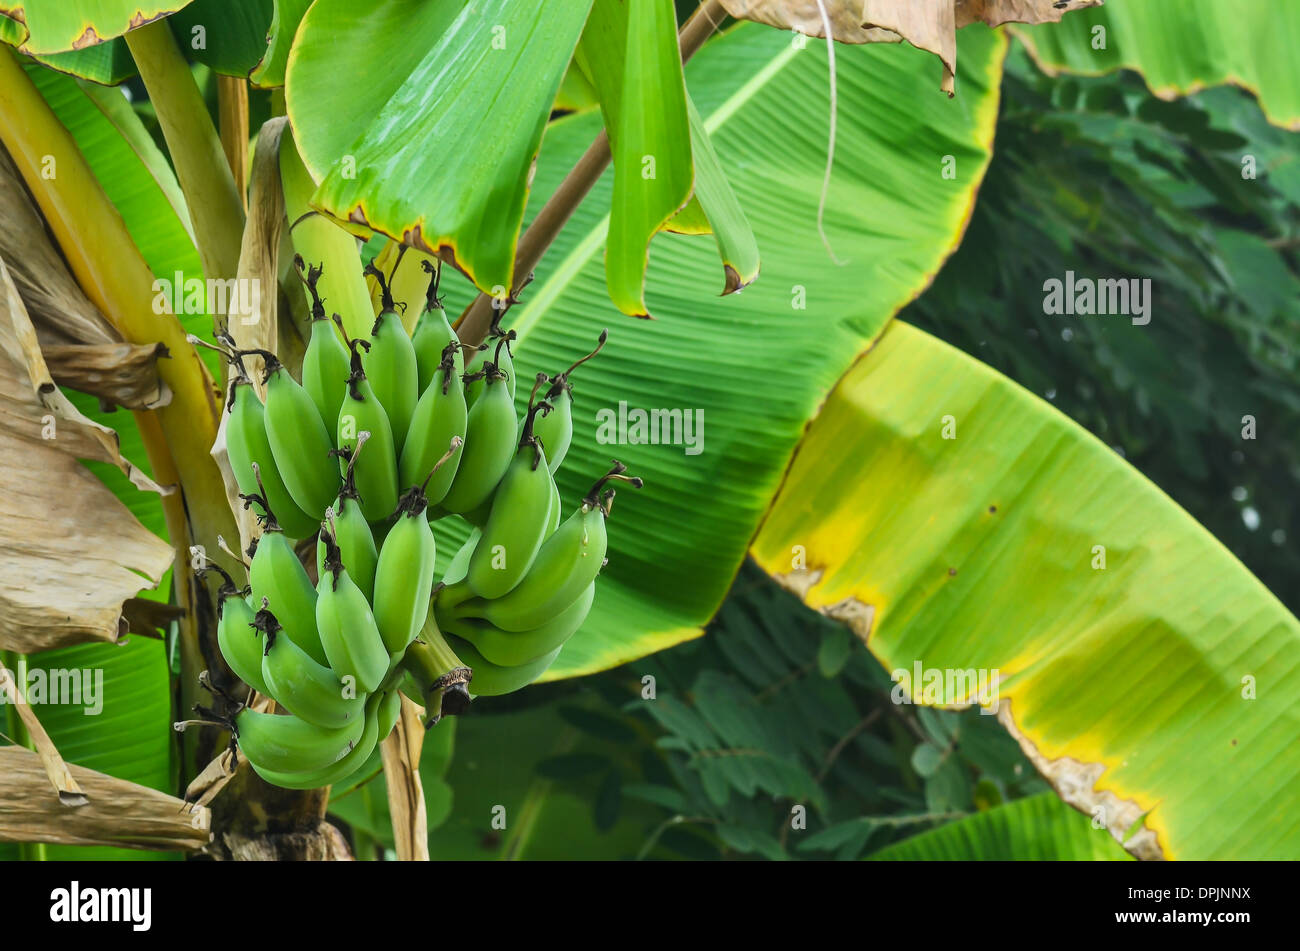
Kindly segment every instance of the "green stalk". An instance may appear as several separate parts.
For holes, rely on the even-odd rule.
[[[193,222],[197,247],[206,277],[227,279],[236,277],[244,222],[243,205],[218,133],[188,66],[165,19],[128,32],[125,37],[159,120]]]
[[[35,751],[35,745],[14,704],[10,703],[6,705],[6,733],[16,744]],[[3,659],[4,665],[10,672],[25,696],[27,673],[26,655],[12,651],[2,651],[0,655]],[[47,857],[46,842],[18,842],[20,860],[25,861],[45,861]]]

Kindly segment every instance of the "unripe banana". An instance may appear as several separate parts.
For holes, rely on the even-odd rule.
[[[514,404],[503,377],[494,364],[488,363],[484,370],[486,385],[483,396],[473,405],[468,414],[465,445],[456,476],[440,507],[444,511],[460,514],[468,513],[482,506],[493,493],[509,465],[515,449],[516,419]]]
[[[313,789],[343,781],[365,765],[377,743],[379,726],[377,712],[368,704],[365,714],[358,721],[360,733],[351,748],[335,761],[322,767],[305,770],[275,770],[262,765],[259,761],[249,757],[250,764],[261,777],[271,784],[290,789]],[[372,698],[372,703],[379,698]]]
[[[261,491],[275,512],[282,529],[293,538],[304,538],[316,531],[316,521],[305,513],[293,499],[278,470],[266,430],[265,409],[256,395],[240,360],[236,357],[231,364],[237,376],[231,388],[226,431],[227,454],[240,492],[250,495],[259,491],[253,464],[260,469],[263,485]]]
[[[553,406],[534,422],[534,433],[540,439],[547,454],[548,464],[552,473],[558,470],[564,459],[571,444],[573,432],[572,411],[572,388],[569,377],[576,368],[598,354],[607,342],[608,330],[602,330],[595,349],[575,362],[565,370],[549,379],[550,387],[544,392],[542,399]]]
[[[295,255],[294,262],[312,299],[310,339],[304,354],[301,377],[303,387],[314,402],[327,429],[333,430],[346,391],[345,382],[349,373],[349,354],[333,324],[327,316],[316,286],[322,275],[322,267],[305,267],[301,255]]]
[[[531,683],[543,674],[551,665],[560,652],[560,647],[528,663],[512,667],[503,667],[487,661],[469,642],[448,633],[446,640],[462,661],[472,669],[473,676],[468,685],[471,694],[477,696],[496,696],[511,693]]]
[[[543,398],[548,408],[535,422],[533,431],[547,453],[547,460],[551,473],[556,472],[562,463],[572,442],[573,429],[571,389],[567,383],[557,383],[553,381]]]
[[[267,433],[277,469],[293,499],[307,515],[319,521],[337,493],[339,480],[327,463],[334,444],[314,402],[304,389],[292,379],[273,354],[266,351],[249,351],[262,355],[266,363],[266,392],[265,417]]]
[[[454,372],[459,379],[465,372],[464,353],[458,338],[447,317],[438,294],[441,270],[426,259],[420,262],[425,271],[431,275],[426,296],[426,304],[412,337],[412,344],[416,354],[418,386],[419,393],[424,394],[441,366],[448,346],[454,344]]]
[[[310,723],[296,716],[265,713],[246,708],[233,719],[236,741],[242,753],[256,768],[284,772],[298,772],[321,769],[335,763],[352,751],[364,732],[363,717],[356,717],[339,728],[324,728]]]
[[[401,692],[395,687],[383,694],[378,703],[376,714],[376,718],[378,725],[378,742],[382,742],[389,736],[400,716],[402,704]]]
[[[217,566],[209,565],[210,569],[219,571],[225,580],[218,592],[218,616],[217,637],[220,651],[228,666],[239,679],[259,693],[269,694],[261,673],[263,650],[263,640],[260,633],[253,625],[255,612],[235,586],[233,580]]]
[[[390,423],[396,452],[402,449],[419,393],[417,357],[412,342],[395,307],[390,288],[379,270],[372,265],[367,266],[365,273],[376,277],[382,293],[382,308],[373,325],[369,347],[364,359],[365,370],[380,404],[386,412]]]
[[[517,451],[492,498],[491,511],[479,543],[471,556],[466,579],[478,597],[490,599],[501,598],[517,585],[531,566],[550,526],[553,480],[546,464],[546,456],[532,432],[534,417],[546,404],[532,404],[527,412]]]
[[[527,631],[515,632],[503,631],[483,619],[472,616],[477,600],[470,600],[458,606],[453,617],[446,617],[440,612],[437,616],[438,624],[443,631],[469,641],[486,660],[501,667],[514,667],[527,664],[561,647],[581,626],[588,615],[594,599],[595,585],[593,581],[574,603],[543,625]]]
[[[389,672],[389,657],[365,595],[350,577],[340,558],[340,552],[331,528],[322,528],[321,537],[328,549],[317,591],[316,616],[322,644],[330,667],[340,677],[351,676],[363,692],[372,693]]]
[[[326,521],[331,522],[342,560],[352,579],[368,600],[373,596],[375,574],[378,557],[378,548],[372,530],[361,509],[355,485],[355,460],[369,436],[363,433],[358,435],[357,448],[353,451],[339,496],[326,514]],[[324,577],[327,547],[322,533],[317,542],[317,578]]]
[[[267,511],[265,531],[256,541],[249,570],[249,577],[254,604],[260,604],[265,599],[281,624],[287,637],[319,663],[327,663],[316,625],[316,590],[292,545],[278,528],[274,515]],[[246,508],[252,501],[264,506],[262,496],[244,496]]]
[[[372,522],[385,519],[393,514],[398,498],[397,459],[393,433],[387,412],[375,393],[362,365],[360,348],[366,345],[364,341],[351,340],[351,373],[347,381],[347,392],[341,406],[337,422],[338,447],[342,453],[357,453],[358,434],[366,431],[370,434],[364,459],[359,457],[352,463],[354,483],[360,498],[361,509],[367,519]],[[339,463],[345,473],[352,456],[348,455]]]
[[[465,542],[452,558],[444,575],[443,581],[444,585],[453,585],[463,580],[467,573],[470,559],[482,535],[482,530],[474,528]]]
[[[412,416],[410,430],[402,450],[399,468],[399,485],[409,487],[416,484],[428,474],[454,437],[464,440],[467,433],[467,411],[463,387],[455,369],[455,359],[460,350],[459,343],[448,343],[442,352],[438,370],[429,386],[424,389]],[[458,450],[435,474],[426,487],[426,498],[430,507],[439,504],[448,493],[460,464],[462,453]]]
[[[502,332],[494,326],[488,344],[480,348],[466,364],[465,374],[467,406],[472,407],[486,390],[486,379],[482,374],[489,362],[493,363],[504,378],[510,398],[513,402],[516,392],[516,384],[510,343],[515,339],[515,331]],[[490,361],[487,354],[493,354]]]
[[[425,513],[427,503],[421,488],[415,485],[403,495],[398,507],[398,517],[381,547],[375,581],[374,615],[386,648],[392,657],[398,658],[420,631],[428,615],[436,565],[436,543]],[[459,440],[454,439],[446,458],[459,448]]]
[[[266,645],[262,668],[262,674],[271,696],[297,717],[321,727],[332,728],[342,727],[362,717],[366,695],[355,690],[355,685],[342,682],[333,671],[314,660],[288,637],[280,636],[280,625],[274,614],[265,608],[257,612],[254,622],[265,637]]]
[[[607,545],[605,521],[613,498],[613,489],[601,496],[601,488],[611,479],[626,481],[639,488],[642,480],[625,476],[625,467],[616,462],[614,468],[595,484],[579,508],[543,544],[527,574],[514,590],[500,599],[483,601],[478,613],[501,630],[518,632],[533,629],[547,623],[571,605],[595,579],[603,564]]]

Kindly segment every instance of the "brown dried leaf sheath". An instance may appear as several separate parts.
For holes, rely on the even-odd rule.
[[[25,841],[77,845],[102,845],[155,850],[194,850],[205,846],[209,839],[210,812],[155,790],[74,765],[68,767],[76,784],[84,791],[89,802],[78,808],[69,808],[53,793],[39,754],[21,747],[0,747],[0,841]]]
[[[1068,12],[1102,4],[1103,0],[1071,0],[1058,9],[1054,0],[819,0],[742,0],[720,0],[730,15],[825,39],[823,7],[835,41],[852,44],[907,41],[916,47],[938,55],[943,64],[942,90],[952,96],[955,89],[956,49],[956,29],[978,21],[993,26],[1009,22],[1034,23],[1055,22]]]
[[[4,262],[0,259],[0,456],[5,462],[0,468],[0,647],[26,653],[92,640],[114,641],[122,634],[122,603],[143,588],[156,585],[173,559],[169,546],[143,527],[107,487],[81,464],[82,459],[108,462],[120,468],[139,488],[162,491],[119,454],[116,433],[83,417],[54,385],[37,344],[36,334]]]
[[[419,766],[425,730],[421,721],[422,707],[402,694],[400,715],[392,734],[382,742],[381,751],[397,856],[402,861],[429,861],[427,817]]]
[[[66,806],[79,807],[88,804],[83,792],[71,775],[68,767],[32,709],[27,702],[21,686],[10,671],[0,662],[0,696],[8,703],[13,704],[42,763],[49,781],[62,804]]]

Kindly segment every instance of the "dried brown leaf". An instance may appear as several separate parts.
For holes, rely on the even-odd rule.
[[[942,90],[952,96],[955,90],[956,50],[956,29],[978,21],[994,27],[1007,22],[1038,23],[1059,21],[1067,12],[1101,5],[1104,0],[720,0],[730,15],[825,39],[829,23],[832,39],[849,44],[908,41],[915,47],[938,55],[943,65]]]
[[[135,345],[123,342],[97,344],[60,344],[42,343],[42,353],[50,373],[56,383],[97,397],[105,406],[119,406],[137,410],[156,409],[171,402],[172,393],[158,374],[157,360],[168,356],[163,344]]]
[[[111,344],[121,340],[109,323],[85,295],[70,273],[62,256],[50,238],[44,221],[8,153],[0,146],[0,220],[5,224],[0,230],[0,255],[9,265],[12,278],[27,307],[42,344]]]
[[[207,808],[192,806],[164,793],[75,765],[68,766],[73,781],[84,791],[89,803],[79,808],[68,808],[50,789],[50,783],[39,755],[23,747],[0,747],[0,841],[42,842],[75,845],[101,845],[154,850],[193,850],[201,848],[209,841],[210,814]]]
[[[20,719],[42,763],[49,781],[62,804],[71,807],[79,807],[87,804],[87,798],[72,776],[67,765],[27,701],[22,688],[9,670],[0,662],[0,695],[17,710]]]
[[[403,861],[429,861],[426,808],[419,768],[425,730],[421,718],[424,712],[421,706],[402,695],[400,716],[392,733],[382,743],[381,750],[397,857]]]
[[[122,603],[143,588],[156,586],[173,559],[170,546],[143,527],[115,495],[78,460],[87,459],[114,464],[139,488],[163,491],[120,455],[116,433],[83,417],[55,385],[38,348],[36,333],[4,262],[0,259],[0,455],[6,462],[0,469],[0,648],[27,653],[82,641],[115,641],[121,634]]]

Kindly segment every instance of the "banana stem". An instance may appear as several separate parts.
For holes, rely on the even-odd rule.
[[[442,716],[463,713],[468,707],[469,697],[465,686],[472,677],[472,672],[457,656],[447,643],[437,625],[431,610],[419,638],[408,647],[400,664],[412,675],[423,691],[427,727],[432,727]]]
[[[221,140],[188,66],[165,19],[128,32],[125,38],[153,104],[192,217],[197,245],[205,274],[210,279],[228,279],[236,276],[244,223],[243,204]]]

